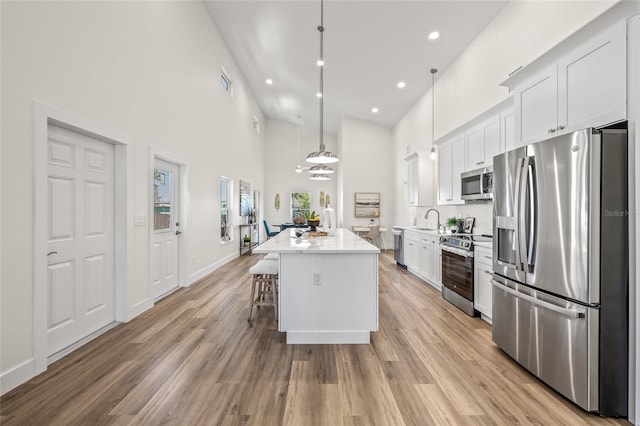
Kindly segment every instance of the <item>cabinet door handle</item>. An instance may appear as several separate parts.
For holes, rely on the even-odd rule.
[[[490,271],[484,270],[483,272],[489,275],[493,275],[494,274]]]
[[[484,161],[480,161],[482,162],[477,162],[476,165],[479,165],[484,164]]]
[[[559,125],[558,128],[558,130],[562,130],[566,127],[563,125]]]
[[[548,133],[552,133],[556,132],[556,129],[554,128],[550,128],[552,129],[548,129]]]
[[[448,199],[444,200],[446,201],[451,201],[454,199],[450,198]]]
[[[485,256],[487,255],[483,256],[488,259],[492,260],[492,257],[490,256]]]

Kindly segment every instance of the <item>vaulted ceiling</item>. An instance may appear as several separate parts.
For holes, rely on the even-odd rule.
[[[391,128],[431,86],[430,68],[437,68],[436,80],[505,5],[505,1],[325,1],[324,8],[325,44],[324,49],[325,67],[324,76],[325,133],[336,134],[342,116],[350,116]],[[204,1],[211,15],[266,116],[293,123],[300,123],[303,127],[318,128],[319,110],[316,94],[319,90],[319,72],[316,62],[319,56],[320,1],[299,0],[295,1]],[[438,40],[429,40],[428,34],[434,31],[441,33]],[[401,80],[407,84],[402,90],[396,86]],[[273,85],[266,84],[266,79],[272,79]],[[379,108],[377,113],[372,113],[372,108]]]

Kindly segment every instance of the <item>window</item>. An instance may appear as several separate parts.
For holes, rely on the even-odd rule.
[[[171,171],[154,168],[154,231],[171,229],[172,217],[172,198],[173,189],[172,180],[173,174]]]
[[[228,242],[232,240],[230,217],[230,210],[232,195],[231,193],[232,189],[232,180],[223,176],[220,182],[220,230],[221,242]]]
[[[296,217],[305,215],[310,213],[311,203],[311,193],[307,192],[292,192],[290,200],[291,210],[291,218],[292,220]]]
[[[225,91],[232,95],[232,81],[229,75],[223,67],[221,70],[221,84]]]

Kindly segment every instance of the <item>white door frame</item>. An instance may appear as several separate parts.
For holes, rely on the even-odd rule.
[[[155,167],[155,160],[158,159],[172,163],[179,166],[179,216],[178,220],[180,224],[181,237],[178,245],[179,255],[178,287],[185,287],[189,285],[187,273],[187,264],[188,220],[188,163],[186,159],[158,147],[149,145],[149,163],[148,174],[149,178],[148,226],[148,293],[153,301],[152,276],[152,265],[151,258],[152,254],[153,236],[154,198],[153,200],[154,186],[153,171]]]
[[[128,152],[129,138],[115,131],[60,109],[50,106],[35,100],[33,104],[34,124],[33,135],[34,163],[33,264],[33,346],[34,376],[47,370],[47,242],[48,204],[47,159],[48,124],[53,124],[115,145],[114,217],[115,315],[116,321],[128,321],[132,314],[129,310],[127,294],[129,279],[129,272],[133,270],[128,254],[132,250],[133,244],[132,235],[128,230],[132,227],[130,209],[133,204],[130,179],[132,169]]]

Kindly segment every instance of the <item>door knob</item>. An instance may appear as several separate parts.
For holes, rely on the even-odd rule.
[[[180,235],[181,233],[181,231],[177,230],[175,233],[175,235]]]
[[[564,125],[560,125],[559,127],[558,125],[558,130],[562,130],[566,127]]]
[[[556,129],[554,128],[550,128],[552,129],[548,129],[548,133],[552,133],[556,132]]]

